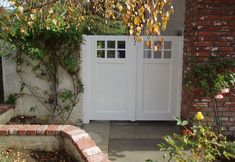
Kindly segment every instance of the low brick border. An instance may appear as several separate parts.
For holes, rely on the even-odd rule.
[[[0,136],[9,136],[13,135],[18,136],[59,136],[63,138],[67,137],[71,140],[76,149],[77,153],[82,157],[84,161],[89,162],[110,162],[106,156],[104,155],[100,149],[91,138],[84,130],[72,125],[0,125]]]

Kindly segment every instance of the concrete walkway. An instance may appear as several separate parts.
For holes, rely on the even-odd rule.
[[[84,128],[96,142],[99,147],[101,148],[104,153],[108,154],[110,160],[114,162],[144,162],[148,159],[151,159],[157,162],[164,162],[164,159],[162,158],[163,152],[160,152],[156,145],[162,142],[161,138],[165,135],[174,133],[179,131],[179,128],[175,124],[175,122],[108,122],[96,121],[89,124],[84,125]]]

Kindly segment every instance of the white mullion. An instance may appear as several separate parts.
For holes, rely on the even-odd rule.
[[[118,40],[115,40],[115,59],[118,59],[117,55],[118,51]]]
[[[107,45],[107,40],[103,40],[105,41],[105,59],[108,59],[107,55],[107,51],[108,47],[107,48],[108,43]]]

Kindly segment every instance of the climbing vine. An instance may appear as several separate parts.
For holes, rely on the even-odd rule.
[[[0,36],[9,43],[16,51],[16,55],[10,55],[16,62],[16,71],[20,79],[21,86],[18,96],[25,95],[30,95],[36,98],[50,113],[49,121],[54,122],[58,118],[64,122],[68,119],[73,109],[79,101],[79,95],[83,90],[83,86],[80,77],[80,45],[82,42],[82,32],[79,26],[83,20],[79,8],[69,1],[63,2],[58,1],[54,2],[39,3],[35,4],[33,2],[26,5],[12,0],[11,3],[13,8],[4,12],[9,12],[9,19],[3,19],[4,23],[1,23],[1,30],[6,31]],[[29,73],[28,68],[33,72],[35,77],[46,82],[45,87],[32,83],[32,78],[28,78],[24,75]],[[61,75],[64,71],[71,80],[72,84],[73,85],[68,88],[63,88]],[[33,111],[37,110],[35,105],[30,109]]]
[[[223,93],[227,93],[229,92],[224,92],[224,89],[228,89],[234,86],[235,84],[235,74],[234,70],[235,66],[235,61],[229,57],[227,56],[211,56],[201,62],[197,62],[195,58],[193,56],[190,60],[190,70],[188,70],[185,74],[184,80],[185,82],[185,86],[188,88],[198,89],[202,92],[204,97],[210,97],[213,103],[213,108],[215,117],[215,121],[218,133],[221,132],[221,126],[220,119],[218,113],[217,100],[223,98]]]
[[[136,41],[140,40],[141,33],[150,36],[159,36],[161,32],[165,29],[170,16],[173,12],[172,4],[172,0],[130,0],[126,1],[118,0],[65,0],[10,0],[7,7],[0,7],[0,38],[11,45],[17,53],[8,55],[16,61],[16,71],[20,79],[21,85],[19,94],[16,96],[25,95],[29,95],[35,97],[50,113],[50,121],[54,122],[58,117],[64,122],[68,119],[79,100],[79,94],[83,92],[83,87],[80,76],[81,50],[80,46],[83,42],[82,35],[92,28],[86,26],[95,19],[95,15],[106,21],[112,19],[121,21],[126,25],[128,34],[136,36]],[[64,87],[63,79],[60,73],[63,73],[71,79],[72,86]],[[36,80],[33,84],[31,78],[27,78],[27,74],[33,72],[35,77],[41,81],[39,85]],[[33,106],[30,110],[34,111],[38,110],[37,106]],[[44,81],[43,87],[40,87],[42,81]]]

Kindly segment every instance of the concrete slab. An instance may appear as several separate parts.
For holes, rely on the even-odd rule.
[[[158,146],[157,148],[157,144],[161,143],[163,141],[159,139],[152,140],[154,139],[125,139],[127,140],[121,139],[117,139],[115,140],[110,140],[109,145],[109,158],[111,161],[118,162],[144,162],[149,159],[160,162],[163,162],[163,152],[160,152]]]
[[[179,131],[179,128],[175,126],[137,126],[136,129],[135,133],[136,135],[136,139],[159,139],[166,135],[169,135]]]
[[[172,134],[176,132],[179,132],[179,127],[175,125],[175,121],[174,123],[170,122],[134,122],[136,123],[130,122],[111,122],[110,131],[110,139],[159,139],[168,134]]]
[[[136,137],[136,131],[135,126],[129,126],[123,125],[125,126],[111,126],[110,131],[110,139],[135,139]]]
[[[173,133],[179,131],[179,129],[174,122],[99,122],[96,121],[89,124],[85,124],[83,129],[85,129],[95,141],[100,148],[106,153],[108,153],[109,159],[114,162],[144,162],[148,159],[152,159],[155,162],[163,162],[168,160],[162,158],[165,152],[161,152],[157,146],[157,144],[162,143],[162,136]]]
[[[144,162],[149,159],[153,160],[153,162],[167,162],[167,160],[163,158],[163,153],[165,152],[155,151],[116,151],[118,152],[113,152],[109,154],[109,160],[113,162]]]

